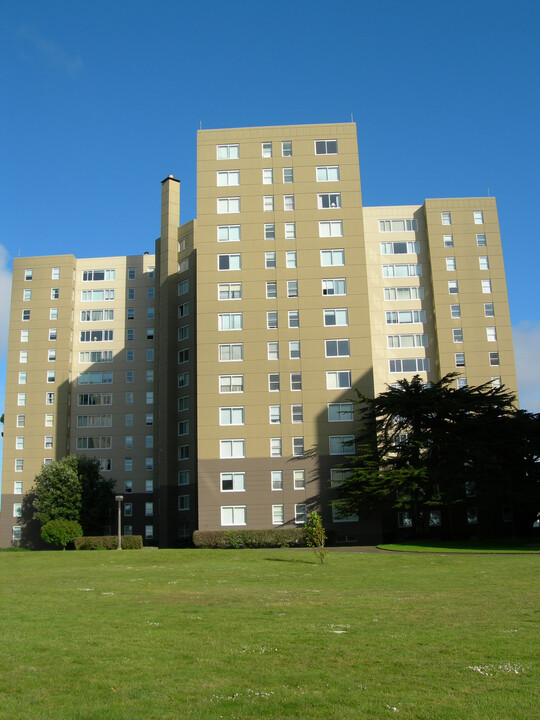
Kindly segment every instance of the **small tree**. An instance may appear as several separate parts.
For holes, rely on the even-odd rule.
[[[322,565],[329,551],[325,547],[325,542],[327,538],[322,522],[321,516],[315,511],[310,513],[309,519],[305,526],[305,537],[306,545],[312,548],[316,556]]]
[[[34,518],[44,524],[52,520],[60,519],[79,521],[81,506],[81,485],[77,468],[77,457],[73,454],[56,461],[42,466],[40,473],[35,478],[34,491]]]
[[[58,518],[58,519],[49,521],[42,526],[41,533],[42,539],[49,544],[59,546],[65,551],[66,546],[76,538],[82,536],[82,529],[79,523],[75,521]]]

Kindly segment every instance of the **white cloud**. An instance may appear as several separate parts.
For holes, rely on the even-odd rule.
[[[70,55],[54,42],[46,39],[41,36],[37,29],[25,24],[20,27],[18,31],[18,35],[34,47],[34,48],[41,57],[50,63],[64,68],[70,75],[74,76],[79,72],[83,65],[81,57],[77,55]]]
[[[513,332],[515,355],[519,392],[520,407],[531,412],[540,413],[540,323],[536,322],[523,321],[513,328]]]

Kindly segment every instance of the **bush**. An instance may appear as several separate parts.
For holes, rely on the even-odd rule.
[[[112,550],[117,549],[118,543],[118,536],[90,536],[88,537],[79,537],[75,538],[74,542],[76,550]],[[142,536],[138,535],[125,535],[121,537],[121,546],[123,550],[136,549],[140,549],[143,547]]]
[[[201,548],[227,549],[234,548],[260,548],[304,546],[305,542],[303,528],[295,527],[293,528],[275,528],[260,530],[238,530],[234,529],[215,531],[195,531],[193,535],[193,542],[196,547]]]
[[[41,536],[44,541],[51,545],[60,546],[64,550],[69,543],[73,542],[75,538],[82,534],[82,529],[79,523],[73,520],[69,520],[61,518],[48,521],[41,527]]]

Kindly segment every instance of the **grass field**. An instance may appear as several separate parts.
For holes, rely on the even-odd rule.
[[[0,553],[2,637],[0,671],[0,718],[50,720],[190,720],[239,719],[376,720],[393,716],[411,720],[531,720],[538,716],[540,679],[538,626],[540,590],[538,556],[331,553],[324,565],[317,564],[311,552],[288,550],[148,550],[144,551]]]

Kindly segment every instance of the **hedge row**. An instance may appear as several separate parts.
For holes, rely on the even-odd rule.
[[[220,549],[233,548],[259,548],[305,546],[304,528],[293,527],[295,528],[276,528],[260,530],[238,530],[234,529],[221,531],[194,531],[193,536],[193,544],[199,548],[216,548]]]
[[[76,550],[110,550],[117,549],[118,545],[118,536],[89,536],[75,538],[74,543]],[[125,535],[121,537],[121,547],[126,550],[131,549],[141,549],[143,546],[142,535]]]

